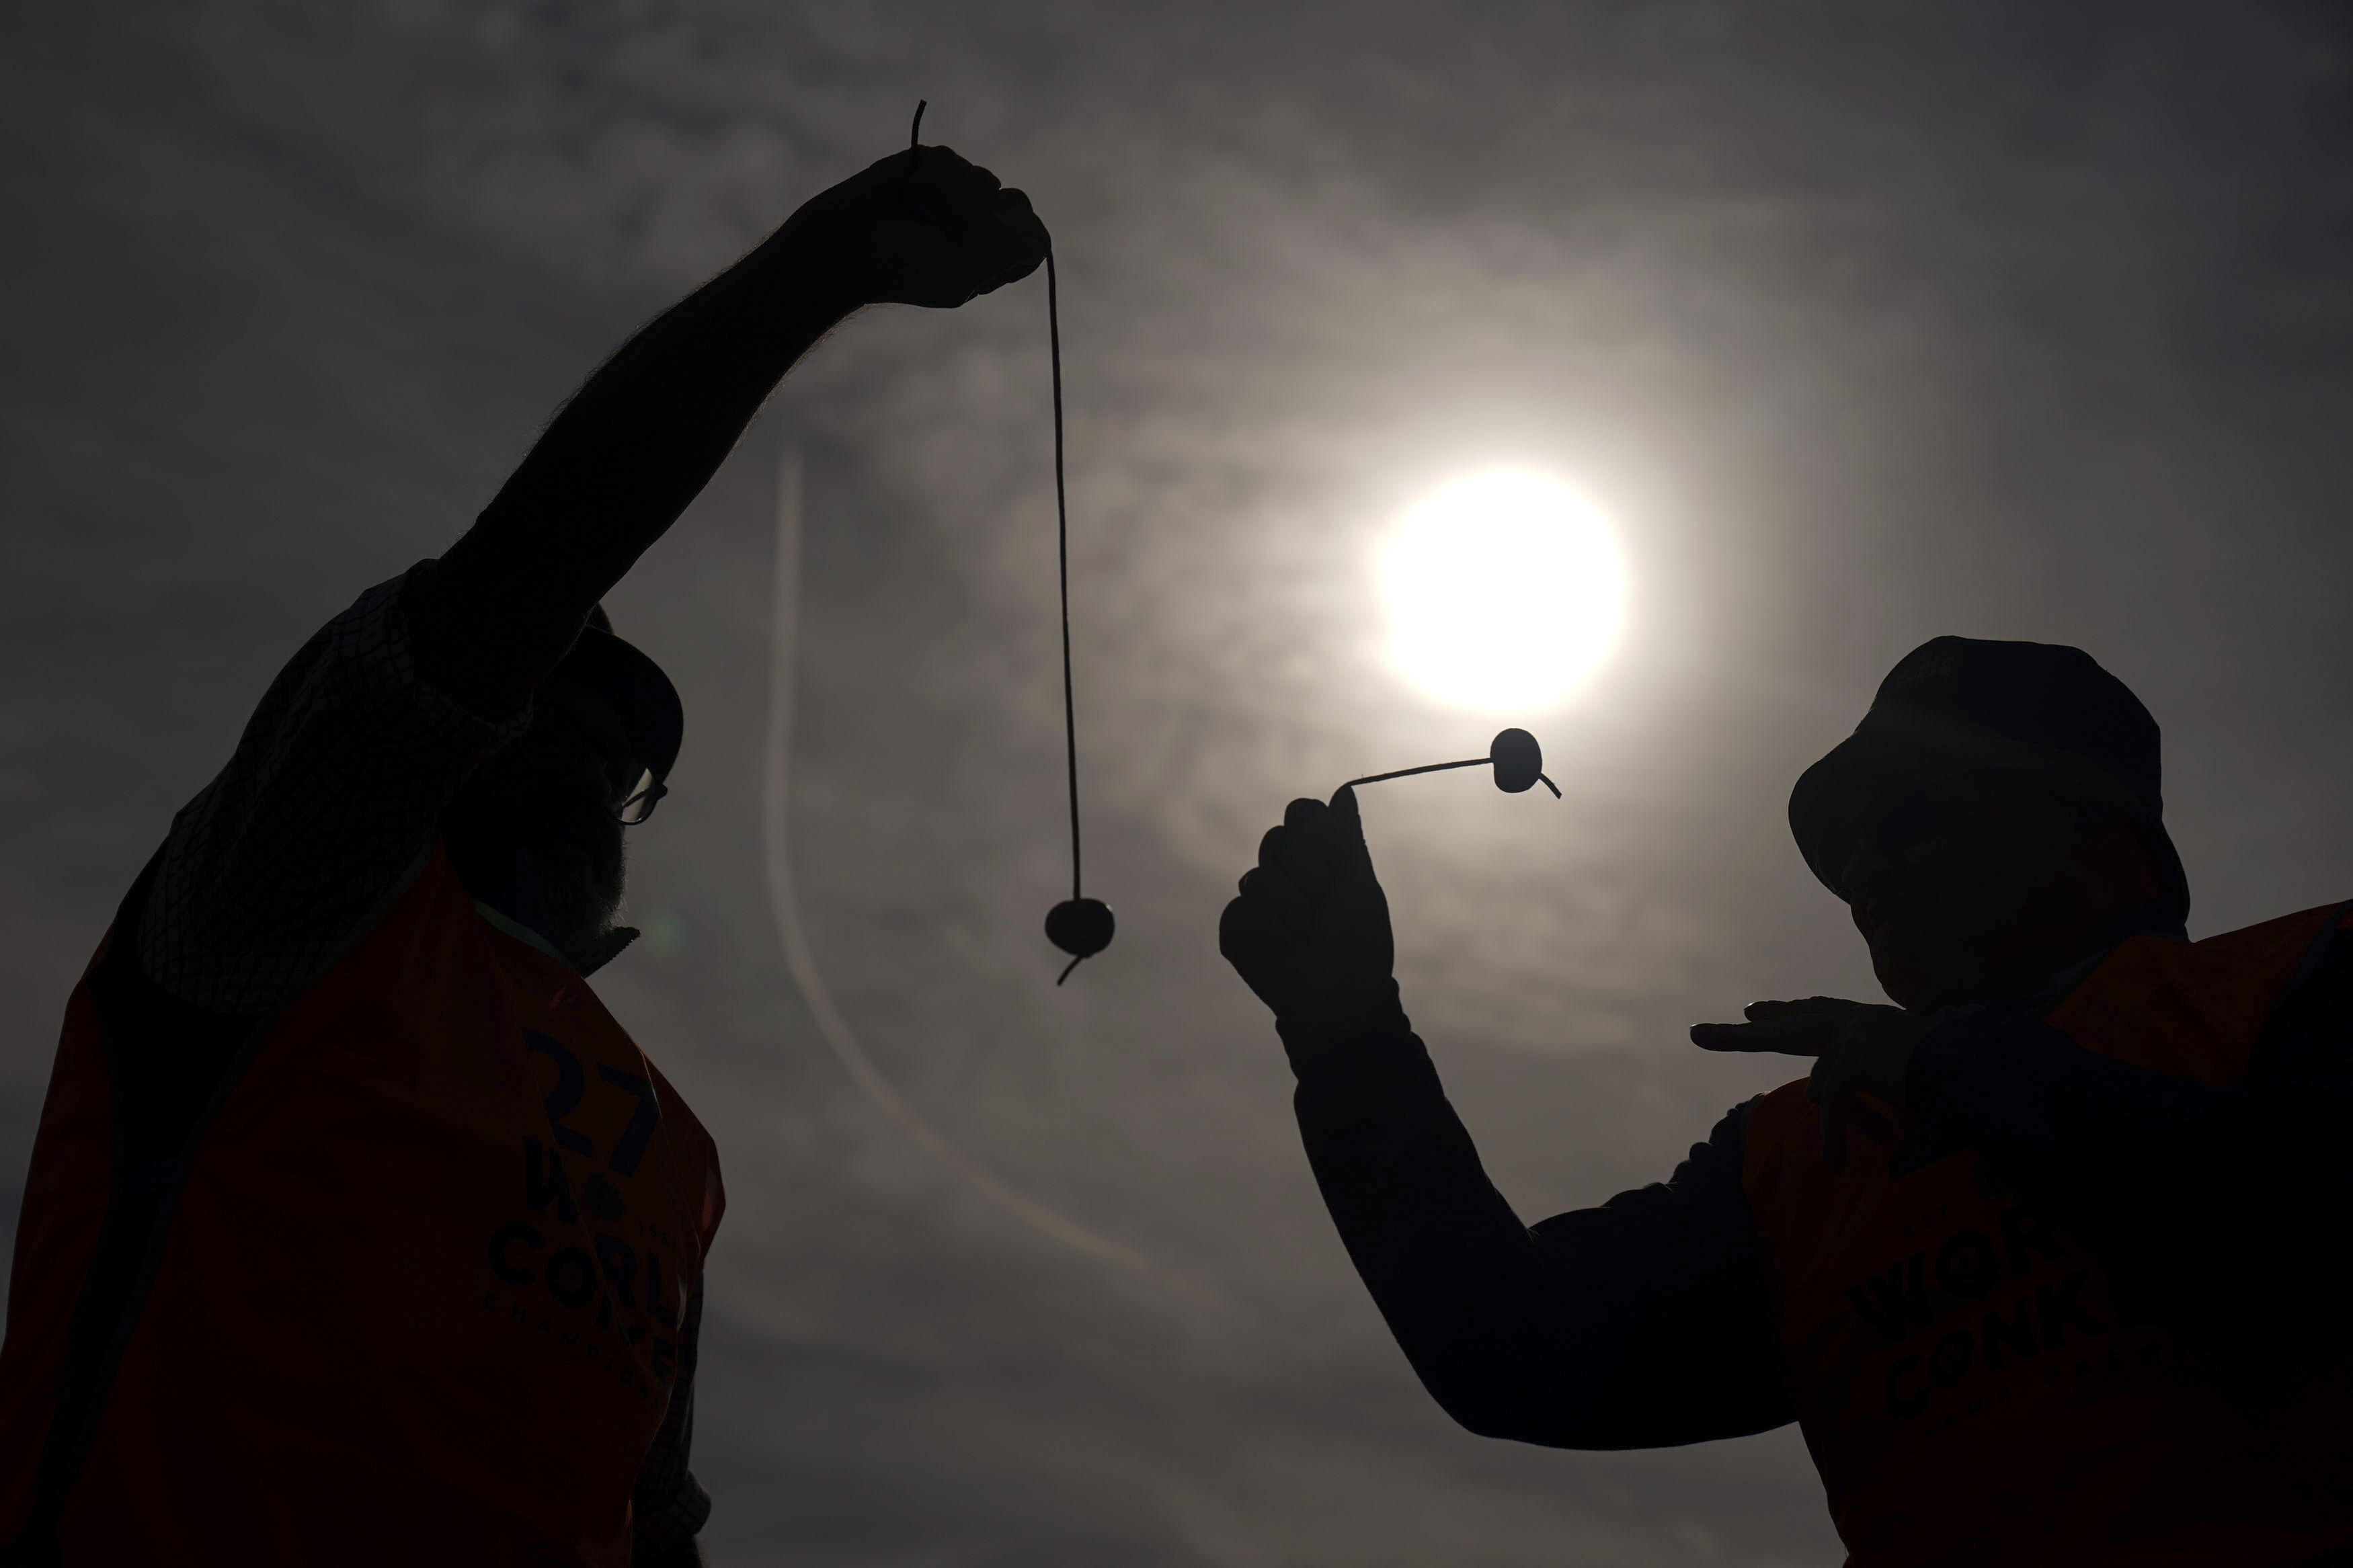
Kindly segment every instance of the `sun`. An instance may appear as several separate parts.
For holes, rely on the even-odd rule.
[[[1608,522],[1580,494],[1556,480],[1526,472],[1496,472],[1452,482],[1415,506],[1405,517],[1384,559],[1382,578],[1390,621],[1389,654],[1398,669],[1428,695],[1456,706],[1487,712],[1529,712],[1555,705],[1576,689],[1607,653],[1620,631],[1625,584],[1622,563]]]

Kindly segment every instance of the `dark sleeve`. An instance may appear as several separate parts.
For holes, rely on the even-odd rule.
[[[1728,1113],[1669,1180],[1525,1227],[1490,1183],[1419,1038],[1409,1035],[1366,1038],[1309,1061],[1295,1102],[1309,1160],[1345,1246],[1409,1362],[1437,1402],[1472,1432],[1556,1447],[1597,1449],[1669,1446],[1765,1431],[1796,1417],[1772,1324],[1756,1231],[1740,1182],[1746,1105]]]
[[[2243,1088],[2220,1089],[2116,1062],[2086,1050],[2036,1017],[2011,1018],[1988,1027],[1943,1029],[1922,1043],[1912,1066],[1912,1104],[1935,1147],[1978,1147],[1998,1173],[2045,1202],[2106,1265],[2126,1313],[2164,1324],[2197,1361],[2253,1389],[2292,1380],[2337,1338],[2338,1258],[2346,1216],[2353,1204],[2353,942],[2341,929],[2266,1026]]]
[[[213,1011],[261,1016],[288,1005],[388,903],[432,843],[441,811],[478,764],[527,726],[533,698],[577,637],[592,608],[702,490],[785,371],[853,306],[853,298],[815,267],[796,221],[632,336],[566,403],[471,529],[444,555],[373,590],[307,643],[273,682],[223,772],[175,819],[140,945],[150,973],[178,997]]]
[[[219,773],[174,817],[138,929],[138,955],[146,973],[177,999],[215,1013],[252,1017],[274,1015],[290,1003],[381,913],[422,863],[441,810],[476,765],[518,731],[521,718],[493,722],[420,677],[403,600],[404,578],[373,587],[309,639],[274,679]]]
[[[855,308],[856,299],[816,263],[798,214],[754,251],[644,326],[599,367],[565,404],[468,533],[418,578],[409,597],[421,668],[441,689],[494,717],[522,710],[576,638],[590,611],[703,489],[782,377],[801,356]]]
[[[643,1462],[633,1490],[634,1568],[692,1568],[702,1561],[696,1539],[712,1510],[712,1500],[690,1469],[700,1323],[703,1302],[702,1281],[698,1278],[681,1322],[676,1375],[668,1410]]]

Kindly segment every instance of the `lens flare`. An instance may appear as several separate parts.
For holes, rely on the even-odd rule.
[[[1609,527],[1590,504],[1568,487],[1542,476],[1505,471],[1453,482],[1411,509],[1388,550],[1381,574],[1390,620],[1390,657],[1400,672],[1432,698],[1468,709],[1491,712],[1527,712],[1560,702],[1590,673],[1614,643],[1623,617],[1624,570]]]

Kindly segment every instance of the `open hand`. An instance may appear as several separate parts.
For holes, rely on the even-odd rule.
[[[1219,925],[1219,950],[1257,995],[1270,1006],[1293,1061],[1369,1033],[1406,1030],[1392,975],[1394,945],[1386,897],[1373,871],[1353,790],[1344,786],[1328,804],[1305,797],[1290,803],[1282,824],[1269,830],[1261,842],[1258,866],[1240,879],[1240,893],[1224,910]]]
[[[922,146],[891,155],[809,201],[795,217],[824,252],[825,262],[860,304],[901,303],[950,309],[1027,276],[1042,262],[1050,245],[1047,232],[1020,190],[1002,188],[997,176],[943,146]]]
[[[1824,1109],[1826,1154],[1834,1169],[1842,1163],[1845,1124],[1858,1113],[1860,1093],[1867,1092],[1901,1113],[1906,1107],[1908,1071],[1913,1050],[1934,1026],[1930,1018],[1897,1007],[1814,996],[1798,1001],[1760,1001],[1745,1009],[1746,1025],[1701,1024],[1691,1028],[1691,1040],[1702,1048],[1717,1051],[1775,1053],[1815,1058],[1807,1089],[1809,1100]]]

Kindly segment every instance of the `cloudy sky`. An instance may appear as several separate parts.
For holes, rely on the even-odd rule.
[[[2076,643],[2135,686],[2166,727],[2170,817],[2197,888],[2196,935],[2348,895],[2353,538],[2353,28],[2323,4],[1129,4],[415,0],[145,5],[18,4],[0,22],[0,458],[9,561],[0,601],[0,1182],[19,1183],[65,994],[122,890],[286,657],[329,615],[464,531],[558,399],[634,325],[746,248],[809,195],[903,144],[908,120],[1030,193],[1061,261],[1090,885],[1120,910],[1120,941],[1060,989],[1037,923],[1064,884],[1043,279],[949,313],[874,311],[838,331],[786,384],[702,500],[609,603],[622,629],[674,671],[690,710],[675,795],[634,843],[632,915],[651,932],[597,986],[717,1134],[732,1197],[712,1279],[697,1467],[719,1500],[707,1542],[726,1565],[1829,1563],[1838,1552],[1795,1433],[1657,1454],[1566,1455],[1471,1438],[1423,1396],[1349,1271],[1299,1156],[1271,1030],[1214,952],[1216,912],[1284,801],[1361,773],[1480,752],[1496,721],[1425,697],[1386,659],[1378,553],[1407,507],[1449,479],[1508,467],[1571,482],[1611,520],[1629,574],[1624,635],[1571,699],[1529,714],[1566,800],[1426,779],[1366,797],[1409,1003],[1501,1186],[1530,1220],[1663,1175],[1725,1107],[1789,1073],[1694,1053],[1682,1030],[1766,994],[1876,994],[1841,910],[1810,880],[1782,826],[1788,782],[1851,726],[1897,656],[1940,632]],[[828,1056],[778,946],[763,814],[786,786],[800,909],[824,983],[908,1106],[1026,1198],[1150,1261],[1122,1269],[1059,1244],[911,1147]],[[766,767],[779,464],[805,474],[796,724],[789,768]]]

